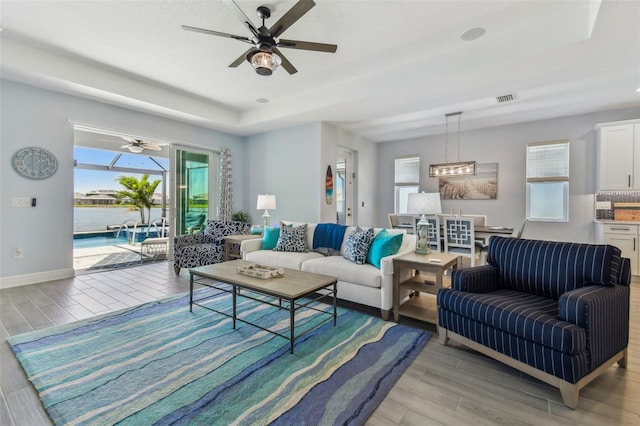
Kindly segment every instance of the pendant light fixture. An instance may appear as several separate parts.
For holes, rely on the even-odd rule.
[[[463,176],[464,175],[477,175],[477,161],[467,161],[461,162],[459,158],[460,154],[460,118],[462,111],[445,114],[446,123],[445,126],[445,163],[435,164],[431,164],[429,167],[429,177]],[[448,163],[448,127],[449,117],[453,116],[458,116],[458,161],[454,163]]]

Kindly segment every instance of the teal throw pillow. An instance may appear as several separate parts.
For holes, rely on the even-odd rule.
[[[265,227],[264,230],[262,243],[261,248],[263,250],[271,250],[275,248],[279,238],[280,234],[280,228]]]
[[[366,262],[371,264],[379,269],[380,267],[381,258],[391,255],[396,254],[402,245],[403,236],[401,233],[395,234],[390,234],[386,229],[382,229],[375,237],[372,242],[369,251],[367,255]]]

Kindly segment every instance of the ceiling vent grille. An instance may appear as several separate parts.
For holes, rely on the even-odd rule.
[[[513,94],[508,94],[506,95],[498,96],[496,97],[497,103],[501,103],[510,102],[515,100],[515,95]]]

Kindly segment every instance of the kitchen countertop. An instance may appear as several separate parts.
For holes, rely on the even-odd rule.
[[[606,220],[599,220],[598,219],[594,220],[595,223],[610,224],[629,225],[640,225],[640,221],[626,221]]]

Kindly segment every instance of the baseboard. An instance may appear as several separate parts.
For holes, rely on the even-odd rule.
[[[0,277],[0,289],[10,288],[44,282],[61,279],[71,278],[75,276],[75,270],[72,268],[37,273],[5,277]]]

